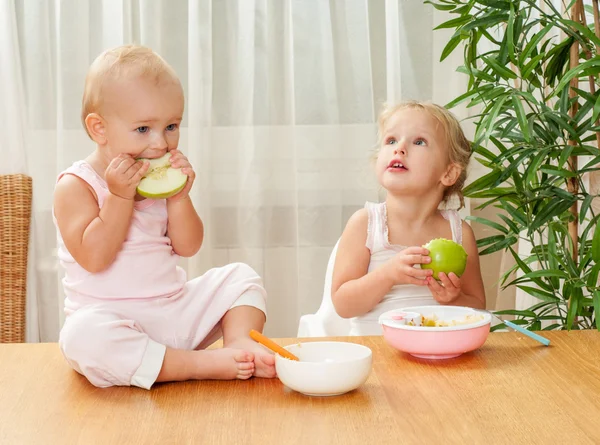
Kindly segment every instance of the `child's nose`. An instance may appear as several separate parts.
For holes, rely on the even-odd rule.
[[[406,153],[406,146],[404,142],[402,141],[397,141],[399,142],[395,145],[394,154],[396,155],[401,154],[405,155]]]
[[[167,141],[163,135],[159,133],[155,133],[153,138],[152,141],[152,148],[161,149],[165,149],[165,151],[168,147]]]

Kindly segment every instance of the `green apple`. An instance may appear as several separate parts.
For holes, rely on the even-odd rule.
[[[152,159],[139,159],[144,161],[148,161],[150,165],[145,175],[140,182],[137,188],[137,193],[147,198],[154,199],[163,199],[168,198],[178,193],[184,188],[188,178],[180,169],[171,167],[169,160],[172,154],[168,152],[160,158]]]
[[[427,264],[421,264],[421,269],[431,269],[433,272],[433,278],[439,281],[439,271],[448,274],[452,272],[460,277],[463,274],[466,267],[467,259],[467,253],[461,245],[451,240],[443,238],[437,238],[422,246],[430,251],[431,262]]]

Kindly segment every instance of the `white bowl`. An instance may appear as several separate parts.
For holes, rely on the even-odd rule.
[[[285,348],[298,357],[300,361],[286,359],[277,354],[275,356],[275,364],[278,377],[285,386],[300,393],[311,396],[328,396],[339,395],[354,390],[366,381],[370,373],[372,365],[372,352],[370,348],[355,343],[328,341],[317,341],[290,345]]]

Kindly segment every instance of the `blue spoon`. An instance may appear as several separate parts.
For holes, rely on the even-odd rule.
[[[499,316],[490,311],[483,311],[490,314],[497,319],[507,326],[535,340],[541,343],[546,346],[549,346],[550,340],[544,337],[526,329],[521,326],[506,320],[501,319]]]

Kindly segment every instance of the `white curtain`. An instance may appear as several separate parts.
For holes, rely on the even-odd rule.
[[[191,279],[212,267],[235,261],[248,262],[263,278],[269,295],[266,333],[273,336],[295,336],[300,315],[313,312],[319,307],[327,259],[349,216],[367,201],[382,198],[368,161],[375,139],[377,113],[383,101],[416,98],[445,103],[462,92],[464,77],[453,70],[462,62],[460,51],[443,63],[437,62],[449,34],[431,29],[446,18],[419,0],[52,0],[0,1],[0,104],[4,139],[0,145],[0,159],[11,160],[0,164],[0,173],[25,172],[33,177],[34,199],[28,306],[28,341],[56,341],[63,318],[60,279],[62,275],[55,255],[56,238],[51,211],[53,187],[58,173],[93,150],[79,120],[84,75],[91,61],[106,48],[132,42],[150,46],[170,62],[181,78],[187,98],[180,147],[188,155],[198,174],[192,198],[207,227],[205,241],[199,255],[181,262]],[[466,110],[458,109],[457,114],[466,118]]]

